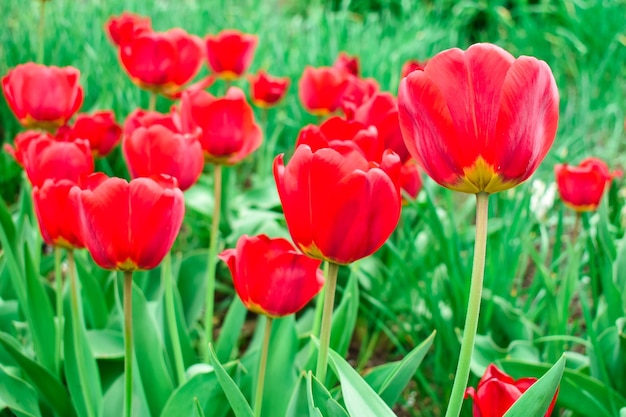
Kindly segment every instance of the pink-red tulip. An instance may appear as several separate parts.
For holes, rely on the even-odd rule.
[[[46,179],[40,187],[35,186],[32,193],[34,210],[38,220],[40,230],[43,238],[46,243],[52,246],[70,249],[84,247],[82,242],[81,231],[78,214],[76,211],[76,206],[69,198],[69,192],[76,184],[70,180],[62,179],[57,181],[50,179]]]
[[[596,210],[600,203],[605,190],[610,184],[612,179],[621,175],[620,171],[611,173],[606,163],[597,158],[586,158],[577,166],[573,166],[565,164],[556,164],[555,169],[556,181],[561,198],[566,205],[578,212],[592,211]]]
[[[308,65],[305,69],[299,82],[299,97],[303,105],[308,112],[318,116],[325,116],[339,109],[342,103],[342,98],[349,84],[348,75],[346,72],[333,67],[323,67],[315,68]]]
[[[248,69],[253,58],[257,43],[257,37],[254,35],[241,33],[240,31],[227,29],[214,36],[209,34],[205,39],[206,43],[206,53],[209,66],[215,73],[217,77],[229,80],[234,80],[240,78]]]
[[[244,92],[237,87],[231,87],[224,98],[217,98],[204,91],[187,92],[183,94],[180,109],[180,115],[183,132],[194,133],[199,127],[202,131],[200,138],[206,161],[211,163],[231,165],[241,161],[260,146],[263,138],[261,129],[255,120],[252,108],[247,101]]]
[[[32,63],[25,63],[17,66],[9,71],[2,79],[2,88],[10,108],[22,126],[29,128],[37,128],[52,131],[63,125],[76,113],[83,103],[83,90],[79,83],[80,74],[79,70],[73,67],[64,67],[48,66]]]
[[[346,72],[358,78],[360,74],[360,65],[358,56],[352,56],[342,51],[338,55],[332,66],[336,68]]]
[[[384,153],[380,164],[369,161],[358,151],[351,147],[338,145],[333,148],[324,148],[314,151],[307,145],[299,145],[287,167],[283,161],[283,155],[278,155],[274,162],[274,175],[288,228],[294,242],[306,254],[314,258],[326,260],[339,264],[348,264],[371,254],[381,247],[397,225],[401,208],[399,187],[400,163],[398,156],[391,152]]]
[[[69,126],[62,126],[58,131],[56,135],[68,141],[73,141],[77,139],[83,139],[88,140],[94,157],[103,157],[109,154],[117,144],[121,138],[122,129],[115,121],[115,116],[113,111],[98,111],[92,114],[78,114],[73,125]]]
[[[80,215],[82,240],[96,262],[101,268],[128,271],[151,269],[156,267],[171,248],[180,228],[184,215],[184,197],[174,178],[164,175],[153,178],[138,178],[128,182],[120,178],[109,178],[100,172],[86,178],[81,185],[82,189],[77,186],[70,191],[70,199],[76,202]]]
[[[111,41],[118,47],[123,48],[130,44],[135,37],[144,33],[153,31],[152,30],[151,18],[142,16],[127,12],[123,12],[120,16],[113,16],[109,18],[105,24],[105,29]]]
[[[290,81],[288,77],[274,77],[261,70],[257,75],[251,75],[248,77],[250,84],[252,102],[257,106],[261,108],[268,108],[276,105],[286,94]]]
[[[491,364],[486,370],[476,389],[471,387],[466,389],[465,398],[471,397],[473,400],[473,417],[502,417],[519,397],[532,385],[538,380],[535,378],[523,378],[515,380],[510,376],[497,368],[495,365]],[[554,397],[550,406],[544,417],[550,417],[556,401],[557,393]]]
[[[464,51],[454,48],[440,53],[430,60],[424,70],[416,70],[401,81],[399,92],[399,105],[400,123],[406,146],[431,178],[444,187],[468,193],[493,193],[511,188],[526,180],[534,172],[549,150],[554,140],[558,123],[559,99],[555,80],[547,64],[535,58],[523,56],[517,59],[500,47],[490,44],[476,44]]]
[[[250,311],[272,317],[281,317],[292,314],[302,309],[321,289],[324,283],[323,274],[319,268],[321,261],[312,259],[296,251],[292,244],[286,240],[281,238],[271,239],[264,235],[252,237],[244,235],[239,238],[235,249],[227,249],[220,254],[219,258],[227,263],[232,275],[235,289],[238,295],[244,304]]]

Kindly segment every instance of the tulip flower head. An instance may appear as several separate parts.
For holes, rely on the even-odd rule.
[[[113,16],[109,18],[105,24],[105,30],[113,44],[121,48],[123,48],[130,44],[134,38],[144,33],[153,31],[152,30],[151,18],[142,16],[127,12],[123,12],[120,16]]]
[[[103,157],[109,154],[117,144],[121,138],[122,129],[115,121],[115,116],[113,111],[99,111],[92,114],[78,114],[74,123],[72,126],[62,126],[56,134],[69,142],[78,139],[83,139],[88,140],[94,157]]]
[[[401,188],[403,196],[403,203],[409,203],[404,199],[410,200],[414,200],[418,195],[421,190],[423,185],[418,165],[416,161],[411,158],[402,165],[400,177]]]
[[[358,78],[360,74],[360,65],[358,56],[352,56],[342,51],[338,55],[334,63],[333,62],[333,67],[337,68],[346,72]]]
[[[206,53],[209,67],[216,73],[217,77],[232,81],[242,77],[249,67],[253,58],[258,40],[255,35],[241,33],[237,30],[227,29],[214,36],[209,34],[205,39],[206,45]]]
[[[342,103],[342,98],[349,84],[349,75],[345,71],[332,67],[323,67],[315,68],[308,65],[305,69],[299,82],[299,96],[302,103],[307,111],[317,116],[325,116],[339,109]]]
[[[577,166],[573,166],[565,164],[556,164],[555,169],[556,181],[561,198],[567,206],[578,212],[592,211],[596,210],[600,203],[605,190],[610,184],[613,178],[618,177],[622,175],[620,171],[610,172],[606,163],[596,158],[586,158]]]
[[[519,397],[532,385],[538,380],[535,378],[523,378],[516,380],[499,369],[492,363],[486,370],[476,389],[471,387],[466,389],[465,398],[471,397],[473,400],[473,417],[502,417]],[[547,412],[544,417],[550,417],[556,401],[557,393],[554,397]]]
[[[2,79],[2,88],[10,108],[22,126],[29,128],[47,130],[53,132],[59,127],[65,124],[79,109],[83,102],[83,90],[79,83],[80,74],[79,70],[73,67],[64,67],[48,66],[32,63],[25,63],[17,66],[9,71]]]
[[[134,130],[140,127],[149,127],[155,125],[161,125],[174,132],[180,132],[180,124],[175,113],[162,113],[155,111],[140,109],[136,109],[129,114],[124,123],[123,128],[123,136],[130,136]]]
[[[81,184],[81,188],[75,185],[70,192],[70,198],[76,201],[80,218],[83,241],[96,263],[102,268],[126,271],[142,270],[155,268],[171,248],[180,228],[184,215],[184,198],[175,178],[163,175],[153,178],[137,178],[129,182],[120,178],[109,178],[100,172],[86,178]]]
[[[252,102],[257,106],[261,108],[268,108],[274,106],[284,97],[289,86],[290,81],[289,78],[274,77],[268,74],[263,71],[259,71],[257,75],[250,75],[248,78],[250,83]]]
[[[62,247],[67,249],[80,248],[84,247],[82,241],[80,224],[76,206],[69,198],[69,192],[76,184],[70,180],[62,179],[57,181],[52,179],[46,179],[40,187],[34,186],[32,193],[34,210],[37,217],[41,234],[45,242],[51,246]]]
[[[406,146],[430,177],[444,187],[468,193],[492,193],[512,188],[530,177],[547,153],[553,142],[557,130],[559,98],[555,80],[547,64],[535,58],[523,56],[516,59],[500,47],[490,44],[476,44],[464,51],[455,48],[441,52],[431,59],[423,70],[414,71],[401,81],[398,96],[400,123]]]
[[[235,249],[227,249],[220,254],[219,258],[227,263],[232,275],[235,289],[238,295],[244,304],[250,311],[270,317],[281,317],[292,314],[302,309],[323,288],[324,280],[322,272],[319,268],[321,261],[309,258],[297,251],[290,242],[281,238],[271,239],[264,235],[250,237],[245,235],[239,238]]]

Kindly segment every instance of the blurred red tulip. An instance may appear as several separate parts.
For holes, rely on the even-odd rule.
[[[491,364],[486,370],[476,389],[471,387],[466,389],[465,398],[471,397],[473,400],[473,417],[502,417],[518,398],[532,385],[538,380],[535,378],[523,378],[515,380],[504,372],[499,370],[495,365]],[[554,407],[558,393],[554,397],[550,406],[544,417],[549,417]]]
[[[622,176],[621,171],[610,172],[606,163],[596,158],[586,158],[577,166],[573,166],[565,164],[559,164],[555,165],[555,171],[556,181],[561,198],[566,205],[578,212],[592,211],[597,209],[600,203],[605,190],[610,185],[612,178]]]
[[[161,125],[174,132],[180,133],[180,123],[176,119],[176,114],[172,112],[164,114],[159,112],[141,109],[136,109],[130,113],[124,123],[123,130],[123,136],[130,136],[134,130],[140,127],[149,127],[155,125]]]
[[[73,126],[65,125],[58,129],[57,136],[65,140],[72,141],[79,139],[83,139],[88,140],[94,157],[103,157],[109,154],[121,138],[121,128],[115,121],[115,116],[113,111],[98,111],[92,114],[78,114]]]
[[[204,91],[187,92],[183,94],[180,107],[180,114],[182,129],[184,133],[194,133],[199,127],[202,131],[200,138],[206,161],[211,163],[231,165],[241,161],[260,146],[263,138],[261,129],[254,119],[254,112],[246,100],[244,92],[237,87],[231,87],[224,98],[217,98]]]
[[[399,105],[400,123],[406,146],[431,178],[444,187],[468,193],[493,193],[511,188],[526,180],[536,169],[553,143],[558,123],[559,101],[557,87],[550,69],[546,63],[535,58],[523,56],[517,59],[500,47],[490,44],[475,44],[466,51],[454,48],[440,53],[431,59],[423,71],[414,71],[400,82]]]
[[[49,133],[45,133],[38,130],[29,130],[18,133],[15,137],[13,146],[7,143],[3,144],[3,148],[22,168],[24,165],[24,155],[29,146],[30,142],[37,140],[43,137],[52,141],[56,138]]]
[[[128,182],[120,178],[109,178],[100,172],[87,177],[81,185],[82,189],[76,186],[70,191],[70,199],[76,202],[79,209],[83,241],[96,263],[102,268],[129,271],[149,269],[155,268],[171,248],[180,228],[184,215],[184,197],[174,178],[164,175],[152,178],[138,178]]]
[[[416,199],[423,186],[421,176],[417,162],[411,158],[402,165],[400,175],[400,182],[404,204],[405,203],[404,198],[412,200]]]
[[[109,18],[105,24],[105,30],[112,42],[118,47],[123,48],[130,44],[135,37],[144,33],[153,31],[152,30],[151,18],[142,16],[127,12],[123,12],[120,16],[113,16]]]
[[[79,83],[80,74],[79,70],[73,67],[64,67],[48,66],[31,63],[25,63],[17,66],[9,71],[2,79],[2,86],[8,105],[19,121],[25,128],[37,128],[52,131],[65,124],[79,109],[83,102],[83,90]]]
[[[246,71],[249,67],[253,58],[258,39],[255,35],[245,34],[236,30],[228,29],[222,31],[216,35],[209,35],[205,37],[206,45],[206,53],[209,66],[216,74],[220,78],[228,80],[234,80],[240,78]]]
[[[354,76],[359,77],[360,73],[360,65],[358,56],[352,56],[342,51],[338,55],[332,66],[336,68],[346,72]]]
[[[268,108],[277,104],[285,95],[290,82],[289,78],[273,77],[261,70],[257,75],[250,75],[248,78],[250,83],[252,102],[257,106],[261,108]]]
[[[288,228],[295,243],[304,253],[314,258],[326,260],[339,264],[348,264],[371,254],[380,248],[395,228],[399,219],[401,204],[399,188],[400,164],[399,158],[392,152],[385,153],[380,164],[369,161],[359,152],[348,146],[338,146],[312,151],[308,145],[299,145],[287,167],[283,162],[283,154],[277,156],[274,162],[274,175]]]
[[[424,70],[425,67],[427,63],[427,61],[420,61],[413,59],[408,59],[403,65],[401,71],[401,78],[404,78],[409,74],[414,71],[419,70]]]
[[[318,116],[325,116],[335,111],[340,108],[342,98],[348,86],[349,81],[347,72],[331,67],[323,67],[315,68],[308,65],[305,69],[299,82],[299,96],[302,103],[306,110],[311,113]]]
[[[73,204],[69,198],[70,189],[76,185],[73,181],[62,179],[57,181],[50,179],[46,179],[40,187],[34,186],[32,193],[34,210],[38,220],[40,231],[45,242],[50,245],[69,249],[85,247],[82,242],[79,219],[75,204]]]
[[[348,74],[348,85],[341,98],[340,102],[341,102],[340,106],[347,118],[352,118],[354,113],[357,108],[379,91],[379,86],[377,81],[372,78],[359,78]]]
[[[323,272],[319,269],[321,261],[312,259],[300,253],[286,240],[281,238],[271,239],[264,235],[252,237],[244,235],[239,238],[235,249],[227,249],[220,254],[219,258],[227,263],[232,275],[235,289],[238,295],[244,304],[250,311],[272,317],[283,317],[294,313],[302,309],[322,289],[324,282]]]
[[[145,32],[133,38],[131,42],[125,47],[120,49],[120,58],[124,68],[135,83],[142,88],[167,96],[176,96],[187,82],[191,80],[199,71],[203,58],[201,38],[191,35],[178,27],[165,32]]]
[[[156,124],[149,127],[138,127],[129,135],[125,136],[122,145],[122,149],[132,178],[143,177],[152,177],[159,174],[166,174],[177,179],[181,190],[184,191],[191,187],[198,180],[204,166],[204,158],[202,148],[198,140],[199,132],[195,134],[184,134],[174,132],[161,125]]]

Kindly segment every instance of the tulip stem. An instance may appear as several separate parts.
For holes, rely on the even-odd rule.
[[[61,377],[61,356],[63,336],[63,285],[61,265],[61,248],[56,245],[54,249],[55,253],[55,276],[56,296],[57,328],[55,348],[55,359],[57,375]]]
[[[174,301],[174,286],[172,274],[172,257],[169,251],[164,258],[161,268],[162,278],[164,285],[166,318],[171,340],[176,372],[179,385],[182,385],[186,380],[184,364],[176,319],[176,313]]]
[[[323,287],[316,297],[315,313],[312,331],[312,335],[319,336],[321,324],[325,293],[325,287]],[[324,277],[328,277],[329,262],[324,262],[323,269]]]
[[[321,383],[325,383],[327,368],[332,322],[332,318],[339,265],[333,262],[328,262],[328,273],[326,279],[326,284],[324,290],[324,300],[320,339],[320,346],[318,354],[318,359],[316,372],[316,376]]]
[[[466,387],[469,377],[471,359],[477,330],[482,292],[485,265],[488,215],[488,202],[489,194],[480,191],[476,196],[476,231],[473,266],[470,287],[470,291],[464,331],[461,345],[460,356],[449,402],[445,417],[459,417],[462,406]]]
[[[123,296],[124,312],[124,336],[125,354],[124,359],[125,381],[125,400],[124,417],[132,417],[133,378],[133,340],[132,317],[132,272],[128,271],[124,271],[124,292]]]
[[[83,323],[80,311],[80,307],[78,286],[76,274],[74,254],[72,249],[68,249],[67,254],[70,285],[71,309],[73,336],[77,370],[86,411],[88,417],[95,417],[96,413],[92,408],[89,392],[89,388],[91,384],[87,376],[84,359],[83,336],[81,333],[83,327]]]
[[[207,268],[207,286],[205,316],[205,338],[203,347],[204,351],[204,359],[205,363],[209,363],[209,355],[208,346],[213,343],[213,322],[215,295],[216,277],[215,278],[216,269],[217,247],[219,229],[222,186],[222,166],[219,164],[214,164],[214,206],[211,230],[208,259]]]
[[[45,52],[44,43],[44,36],[45,14],[45,9],[46,1],[40,0],[40,13],[38,27],[38,33],[37,56],[37,63],[42,64],[44,63],[44,50]]]
[[[151,92],[150,91],[149,96],[148,110],[153,111],[157,110],[156,109],[157,95],[155,92]]]
[[[263,394],[267,361],[271,332],[272,318],[266,316],[266,319],[263,342],[259,364],[258,377],[256,389],[254,407],[254,417],[261,417]]]

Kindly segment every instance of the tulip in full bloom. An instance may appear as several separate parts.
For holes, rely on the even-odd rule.
[[[151,18],[142,16],[127,12],[123,12],[120,16],[113,16],[109,18],[105,24],[105,30],[113,43],[118,47],[123,48],[130,44],[134,38],[144,33],[153,31],[152,30]]]
[[[299,82],[299,97],[306,110],[311,113],[318,116],[325,116],[339,109],[342,103],[342,98],[349,84],[349,74],[339,69],[332,67],[323,67],[315,68],[308,65],[305,69]]]
[[[252,237],[244,235],[239,238],[235,249],[227,249],[219,255],[220,259],[227,263],[232,275],[235,289],[238,295],[246,307],[251,311],[271,317],[281,317],[295,313],[304,307],[323,288],[324,280],[322,272],[319,268],[321,261],[309,258],[297,251],[290,242],[281,238],[271,239],[264,235]]]
[[[76,205],[68,198],[70,190],[76,185],[73,181],[63,179],[56,181],[52,179],[46,179],[40,187],[35,186],[32,193],[34,210],[38,220],[40,231],[45,242],[51,246],[62,247],[67,249],[80,248],[84,247],[81,236],[81,232],[78,214],[76,211]]]
[[[67,122],[79,109],[83,102],[83,90],[79,83],[80,74],[79,70],[73,67],[64,67],[48,66],[32,63],[25,63],[17,66],[9,71],[2,79],[2,88],[10,108],[22,126],[29,128],[35,128],[53,131]]]
[[[586,158],[577,166],[573,166],[565,164],[556,164],[555,169],[556,181],[561,198],[566,205],[578,212],[592,211],[597,209],[600,203],[605,190],[610,184],[612,179],[622,175],[620,171],[611,173],[606,163],[596,158]]]
[[[518,398],[533,384],[538,380],[535,378],[523,378],[516,380],[499,369],[492,363],[486,370],[476,389],[471,387],[466,390],[465,397],[471,397],[473,400],[473,417],[502,417]],[[544,417],[550,417],[555,404],[557,395],[556,393]]]
[[[272,76],[263,71],[259,71],[257,75],[250,75],[248,78],[250,83],[252,102],[257,106],[263,108],[268,108],[277,104],[285,95],[290,82],[289,78],[275,77]]]
[[[237,87],[230,87],[225,97],[217,98],[202,90],[183,93],[180,109],[180,117],[183,132],[194,133],[199,127],[202,131],[200,138],[206,161],[211,163],[231,165],[238,163],[259,147],[262,142],[262,132],[255,120],[252,108],[247,101],[244,92]]]
[[[553,143],[557,128],[559,99],[555,80],[547,64],[535,58],[524,56],[516,58],[498,46],[490,44],[476,44],[464,51],[455,48],[441,52],[431,59],[423,70],[416,70],[401,81],[399,92],[399,107],[400,123],[406,146],[430,177],[444,187],[468,193],[493,193],[511,188],[526,180],[536,169]]]
[[[253,58],[258,39],[255,35],[241,33],[237,30],[227,29],[214,36],[209,34],[206,38],[206,53],[209,66],[216,74],[220,78],[232,81],[241,77],[247,70]]]
[[[337,68],[346,72],[356,77],[360,76],[360,65],[358,56],[352,56],[342,51],[338,55],[334,63],[333,62],[333,67]]]
[[[96,263],[102,268],[126,271],[142,270],[155,268],[171,248],[180,228],[184,215],[184,199],[182,191],[178,188],[176,179],[165,175],[152,178],[137,178],[129,182],[120,178],[109,178],[100,172],[86,178],[80,188],[76,185],[70,192],[70,199],[76,202],[80,218],[83,241]]]
[[[57,133],[58,136],[68,141],[73,141],[77,139],[83,139],[88,140],[94,157],[103,157],[109,154],[121,138],[122,129],[115,121],[115,116],[113,111],[98,111],[92,114],[78,114],[74,123],[70,126],[62,126]]]
[[[371,254],[381,247],[397,225],[401,208],[399,187],[400,163],[398,156],[391,152],[385,152],[379,164],[366,159],[363,154],[352,147],[339,145],[314,151],[307,145],[299,145],[286,167],[283,161],[283,155],[278,155],[274,162],[274,175],[289,231],[296,245],[306,254],[314,258],[326,260],[339,264],[348,264]]]

